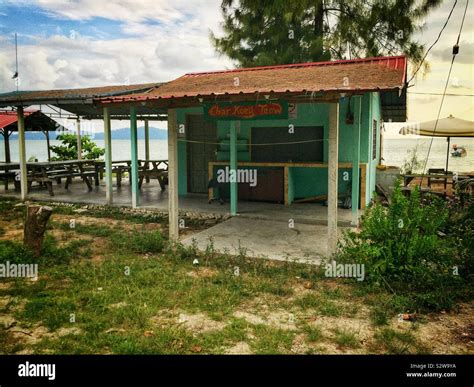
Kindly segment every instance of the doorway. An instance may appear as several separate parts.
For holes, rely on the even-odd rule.
[[[217,148],[217,127],[216,122],[206,120],[203,115],[187,115],[187,140],[192,141],[187,143],[188,165],[188,192],[193,193],[207,193],[208,177],[208,162],[215,161]]]

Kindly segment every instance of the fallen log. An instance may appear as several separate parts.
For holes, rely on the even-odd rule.
[[[48,221],[52,213],[52,208],[48,206],[31,205],[27,207],[26,218],[24,226],[24,237],[23,242],[25,247],[32,251],[35,257],[38,257],[40,254],[44,236]]]

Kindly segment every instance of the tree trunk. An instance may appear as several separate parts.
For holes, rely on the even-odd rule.
[[[312,61],[319,61],[324,59],[324,11],[325,13],[324,5],[322,0],[317,2],[315,7],[314,24],[314,33],[316,40],[317,48],[316,52],[313,52],[313,56]]]
[[[27,213],[24,228],[24,245],[33,252],[36,258],[40,255],[44,234],[49,219],[52,213],[52,208],[47,206],[31,205],[27,207]]]

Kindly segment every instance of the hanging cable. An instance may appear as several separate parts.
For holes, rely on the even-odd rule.
[[[427,56],[430,51],[436,44],[439,40],[450,19],[451,16],[456,6],[457,2],[457,0],[455,0],[450,12],[445,22],[436,39],[428,49],[422,59],[418,67],[415,71],[410,79],[407,83],[408,84],[412,81],[423,64]]]
[[[421,179],[419,185],[421,187],[425,174],[427,164],[432,146],[439,119],[446,94],[447,87],[448,87],[451,74],[454,62],[456,56],[459,52],[459,43],[467,10],[469,2],[469,0],[466,0],[466,5],[463,16],[461,24],[456,43],[453,47],[452,58],[450,66],[443,93],[435,124],[433,130],[430,143],[424,165]],[[446,173],[449,171],[445,171]]]

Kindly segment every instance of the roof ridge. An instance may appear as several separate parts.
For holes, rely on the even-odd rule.
[[[329,66],[345,64],[359,63],[370,62],[379,62],[402,59],[405,60],[407,56],[403,55],[396,56],[374,57],[331,61],[311,62],[307,62],[292,64],[261,66],[242,68],[233,69],[227,70],[219,70],[199,72],[193,72],[184,74],[181,78],[184,77],[200,76],[201,75],[225,73],[234,73],[252,71],[273,70],[277,69],[298,68],[306,67]]]

